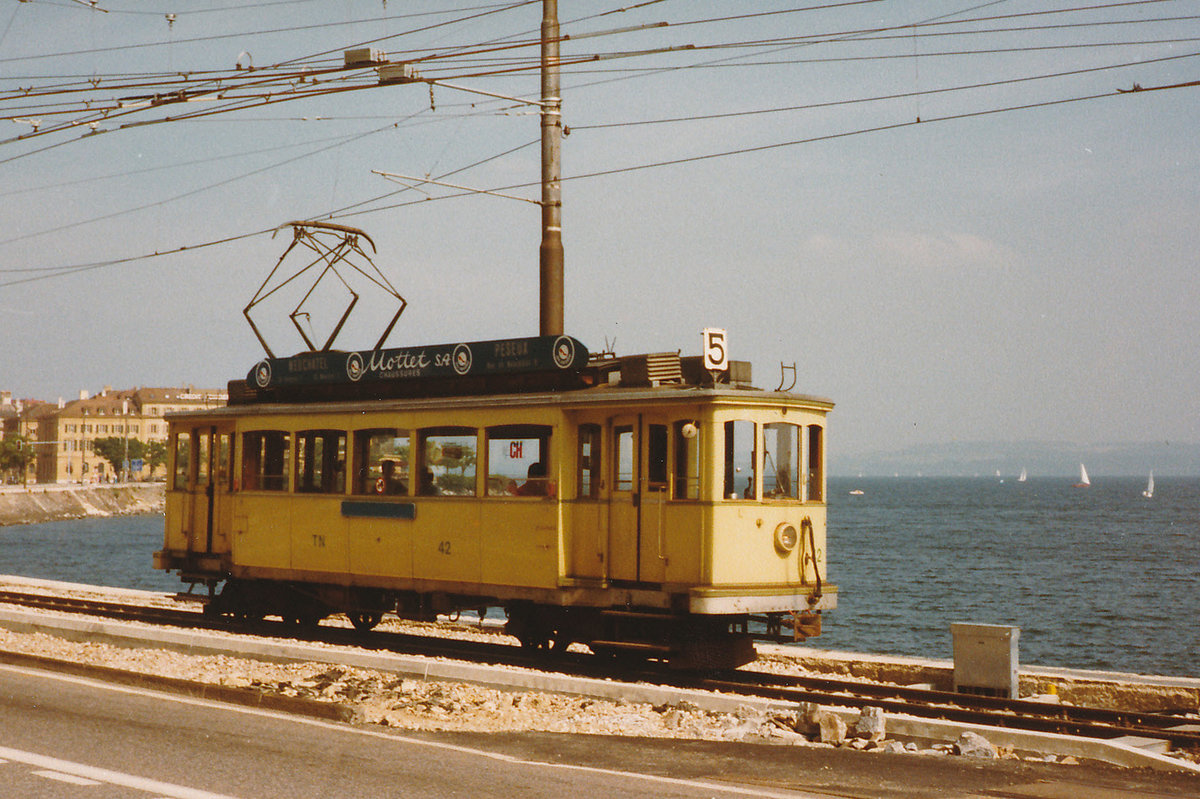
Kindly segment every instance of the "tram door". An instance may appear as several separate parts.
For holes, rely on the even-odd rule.
[[[609,539],[609,576],[611,580],[651,583],[661,583],[665,577],[664,511],[667,494],[667,460],[668,425],[647,422],[641,415],[616,417],[612,421],[612,455],[613,473],[611,497]]]
[[[192,474],[194,478],[189,495],[191,506],[187,515],[189,525],[187,531],[188,551],[201,553],[228,552],[228,536],[232,520],[231,490],[234,436],[232,426],[221,425],[200,427],[193,430],[194,449]]]

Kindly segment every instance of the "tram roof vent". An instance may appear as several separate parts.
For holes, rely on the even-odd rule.
[[[716,384],[728,385],[740,388],[752,388],[752,370],[750,361],[730,360],[728,369],[722,373],[717,373],[714,380],[714,374],[704,369],[702,356],[691,356],[681,358],[681,366],[685,382],[692,385],[697,385],[705,387],[712,387]]]
[[[637,355],[621,358],[621,384],[629,386],[653,386],[682,383],[683,378],[679,354],[675,352]]]

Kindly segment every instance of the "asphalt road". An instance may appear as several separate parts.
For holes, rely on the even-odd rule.
[[[979,797],[1021,799],[1200,797],[1200,777],[1087,766],[1070,767],[1012,762],[985,765],[961,759],[890,755],[818,748],[535,734],[398,734],[382,728],[325,722],[117,686],[46,672],[0,665],[0,797],[43,798],[175,797],[179,799],[220,799],[224,797],[335,797],[339,799],[383,797],[556,797],[857,797],[884,799],[903,797]]]

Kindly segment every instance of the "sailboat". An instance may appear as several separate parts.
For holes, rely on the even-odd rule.
[[[1152,498],[1154,493],[1154,481],[1153,472],[1151,471],[1149,476],[1148,483],[1146,489],[1142,493],[1143,496],[1147,498]]]
[[[1022,483],[1027,481],[1027,472],[1026,468],[1022,468],[1022,469],[1018,478],[1017,481]]]
[[[1090,480],[1083,462],[1080,465],[1080,476],[1079,481],[1073,487],[1090,487]]]

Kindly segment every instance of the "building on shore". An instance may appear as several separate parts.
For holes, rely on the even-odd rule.
[[[144,443],[167,442],[167,425],[163,418],[164,413],[206,409],[226,405],[229,396],[224,389],[203,389],[188,387],[138,388],[115,391],[109,386],[93,397],[88,391],[81,391],[78,399],[53,403],[10,402],[15,413],[0,414],[5,435],[16,434],[24,436],[35,450],[36,460],[31,473],[38,483],[74,483],[107,482],[118,478],[109,462],[93,449],[94,440],[111,437],[138,440]],[[151,475],[147,463],[139,470],[131,469],[130,479],[143,479]]]
[[[0,391],[0,442],[15,438],[30,443],[36,436],[36,425],[34,409],[46,403],[33,399],[13,399],[11,391]],[[19,468],[13,467],[0,471],[0,481],[23,483],[36,479],[36,463],[31,460],[22,476]]]

